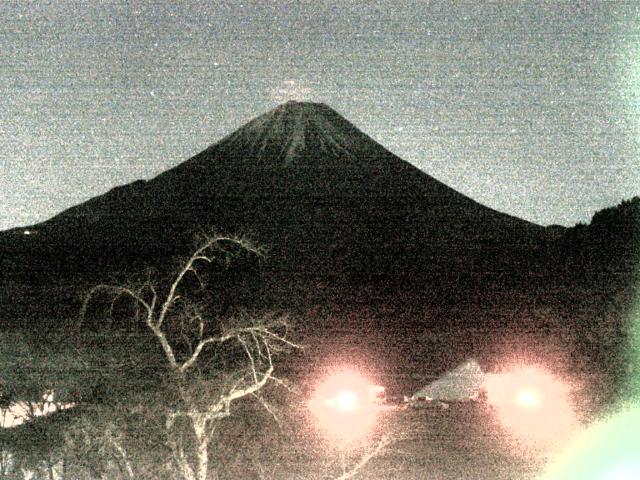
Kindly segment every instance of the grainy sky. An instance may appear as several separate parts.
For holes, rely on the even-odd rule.
[[[395,2],[303,2],[283,1],[187,3],[114,1],[36,2],[0,1],[0,229],[42,221],[71,206],[124,183],[153,176],[187,159],[254,117],[289,99],[324,101],[399,156],[485,205],[542,224],[587,222],[595,211],[640,193],[640,2]]]

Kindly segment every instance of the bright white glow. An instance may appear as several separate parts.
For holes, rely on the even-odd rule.
[[[342,448],[357,444],[367,436],[375,424],[379,408],[377,396],[383,389],[372,387],[371,383],[358,372],[351,370],[339,370],[331,374],[317,387],[314,395],[310,402],[310,409],[323,433],[331,440],[333,444]]]
[[[540,394],[536,391],[532,389],[524,389],[519,391],[516,398],[516,402],[523,407],[528,408],[534,408],[539,407],[541,403]]]
[[[541,367],[529,365],[519,365],[506,370],[502,373],[489,376],[486,385],[489,404],[495,407],[498,421],[518,439],[528,442],[550,444],[569,434],[575,425],[575,415],[569,400],[570,386]]]
[[[356,410],[359,406],[360,402],[358,397],[355,392],[346,390],[338,392],[336,399],[336,407],[342,411],[347,412]]]

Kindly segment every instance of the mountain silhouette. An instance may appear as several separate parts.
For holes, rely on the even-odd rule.
[[[24,227],[0,234],[0,243],[6,255],[23,256],[32,277],[43,278],[44,274],[71,278],[80,274],[95,280],[107,273],[165,264],[167,258],[188,252],[195,232],[206,231],[247,234],[270,249],[267,271],[284,281],[318,277],[345,284],[415,284],[469,281],[475,284],[490,279],[530,281],[530,271],[550,232],[542,227],[486,207],[456,191],[391,153],[325,104],[290,101],[258,117],[195,156],[148,181],[138,181],[114,189],[29,228],[31,235],[23,235]]]
[[[210,232],[246,235],[268,249],[267,259],[260,263],[253,258],[237,258],[228,266],[220,264],[198,274],[208,283],[206,291],[186,285],[188,298],[202,303],[213,320],[246,308],[286,311],[298,321],[294,328],[309,340],[308,361],[344,355],[346,360],[372,359],[393,378],[395,365],[410,371],[436,371],[471,357],[495,361],[504,349],[544,353],[555,344],[581,369],[608,373],[615,382],[626,377],[625,334],[638,287],[638,198],[595,214],[591,225],[542,227],[483,206],[394,155],[324,104],[288,102],[258,117],[195,156],[148,181],[140,180],[117,188],[71,208],[40,224],[0,232],[0,315],[3,327],[48,329],[76,327],[80,305],[90,286],[103,282],[125,284],[152,279],[161,290],[178,261],[193,251],[196,234]],[[112,303],[110,298],[96,303],[88,328],[132,327],[133,313],[127,299]]]

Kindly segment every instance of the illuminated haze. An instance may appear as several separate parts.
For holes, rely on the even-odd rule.
[[[121,184],[153,176],[187,159],[254,117],[289,99],[325,102],[393,152],[457,190],[492,208],[544,225],[586,223],[595,211],[640,193],[639,135],[640,131],[640,7],[634,2],[463,3],[391,2],[339,2],[339,7],[326,2],[227,2],[214,5],[171,5],[167,2],[60,2],[41,4],[37,2],[0,2],[0,229],[35,223]]]

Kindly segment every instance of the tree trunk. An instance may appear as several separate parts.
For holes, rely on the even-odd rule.
[[[197,457],[196,476],[197,480],[207,480],[208,474],[208,454],[209,438],[206,431],[206,418],[200,414],[193,414],[191,417],[197,444]]]
[[[115,439],[111,439],[112,444],[122,459],[122,463],[127,475],[130,480],[135,480],[135,475],[132,466],[128,458],[128,456],[125,450],[119,442]]]
[[[173,431],[176,417],[171,414],[167,414],[166,423],[167,440],[173,455],[173,459],[181,473],[182,478],[185,480],[196,480],[196,476],[193,469],[185,457],[184,453],[179,446],[175,437],[175,432]]]
[[[51,460],[49,458],[49,461],[47,461],[47,471],[49,479],[50,480],[55,480],[54,470],[54,466]]]

